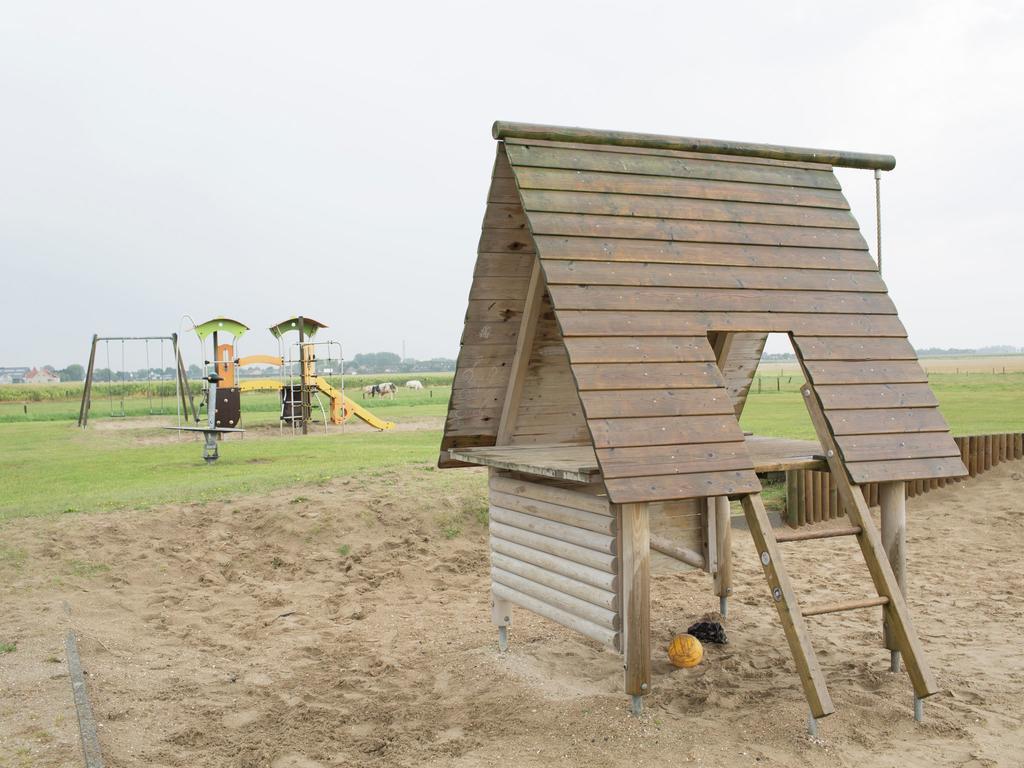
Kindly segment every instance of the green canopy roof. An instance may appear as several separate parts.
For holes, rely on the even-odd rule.
[[[307,338],[312,338],[319,329],[329,327],[309,317],[294,317],[271,326],[269,330],[275,337],[279,338],[287,332],[299,330],[301,319],[303,335]]]
[[[208,336],[214,332],[226,332],[231,334],[236,340],[250,328],[241,322],[225,317],[218,317],[195,326],[194,330],[201,340],[205,341]]]

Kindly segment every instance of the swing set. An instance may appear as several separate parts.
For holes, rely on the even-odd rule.
[[[100,376],[98,384],[105,385],[110,417],[123,418],[129,415],[125,405],[125,397],[132,382],[126,364],[127,348],[130,344],[140,343],[144,346],[145,364],[145,396],[149,415],[168,414],[165,390],[159,384],[163,379],[168,348],[175,361],[175,397],[186,414],[190,411],[196,419],[196,408],[187,383],[187,377],[178,345],[177,333],[166,336],[101,336],[93,334],[91,348],[78,419],[78,427],[87,427],[92,402],[94,386],[97,382],[96,360],[101,343],[106,361],[106,377]],[[157,344],[159,349],[159,377],[154,384],[151,350],[151,344]],[[111,343],[115,346],[114,360],[116,360],[117,345],[120,344],[120,367],[116,374],[112,366]]]

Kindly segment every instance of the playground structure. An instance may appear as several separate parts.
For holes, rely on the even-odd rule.
[[[278,342],[278,354],[239,356],[237,347],[240,338],[249,328],[239,321],[220,317],[196,325],[194,329],[204,348],[204,366],[219,378],[216,407],[218,427],[235,427],[241,420],[241,393],[257,391],[278,391],[281,399],[280,423],[306,434],[312,420],[314,400],[319,407],[325,428],[328,422],[339,425],[355,417],[379,430],[393,429],[393,423],[381,419],[346,396],[344,392],[344,364],[340,342],[333,341],[317,341],[315,337],[318,331],[328,326],[311,318],[298,316],[273,325],[269,330]],[[317,370],[317,348],[327,349],[329,358],[331,350],[336,348],[341,386],[335,389]],[[244,379],[238,374],[241,367],[259,364],[277,366],[281,371],[278,379]],[[205,358],[206,341],[212,339],[212,357]],[[287,334],[297,332],[297,341],[290,344]],[[328,399],[328,409],[324,408],[320,400],[320,394]]]
[[[622,654],[632,709],[637,714],[652,686],[650,647],[650,549],[655,549],[712,575],[723,616],[732,590],[731,499],[740,501],[809,704],[809,730],[835,710],[807,630],[808,617],[866,608],[883,609],[882,633],[892,672],[904,664],[912,682],[915,719],[923,717],[922,700],[938,692],[904,599],[907,483],[964,476],[966,469],[832,168],[873,169],[876,181],[896,164],[891,156],[496,122],[497,151],[438,466],[489,466],[492,618],[505,649],[514,605],[564,625]],[[818,441],[781,440],[744,434],[738,423],[768,333],[788,333],[804,376],[802,392]],[[877,594],[860,599],[802,606],[786,572],[780,545],[841,536],[856,540]],[[849,525],[774,532],[761,497],[760,473],[825,470]],[[877,531],[863,489],[876,484],[882,524]]]
[[[379,430],[391,430],[395,424],[380,418],[344,394],[344,365],[340,342],[315,340],[316,333],[327,326],[313,319],[299,316],[278,323],[268,329],[278,342],[278,355],[237,356],[238,339],[250,329],[239,321],[224,317],[218,317],[192,327],[202,345],[205,383],[203,401],[197,405],[191,392],[177,334],[166,336],[93,336],[78,420],[79,427],[87,427],[92,401],[98,351],[105,344],[107,363],[107,392],[112,416],[126,416],[122,391],[118,409],[114,399],[114,385],[128,383],[124,352],[126,343],[145,343],[147,371],[150,363],[150,343],[160,343],[160,370],[166,359],[164,345],[169,342],[174,361],[178,424],[179,430],[237,432],[242,416],[241,393],[255,391],[279,391],[281,398],[280,423],[306,434],[312,421],[314,402],[319,406],[325,428],[328,423],[340,425],[354,417]],[[327,350],[327,357],[339,361],[340,389],[334,386],[317,370],[318,348]],[[273,365],[280,369],[279,379],[244,379],[238,374],[241,367],[256,364]],[[110,358],[110,343],[121,344],[121,365],[119,376],[115,380]],[[184,423],[200,424],[202,407],[206,407],[208,425],[185,429]],[[148,382],[146,391],[152,415],[152,382]],[[287,334],[297,332],[297,342],[290,343]],[[321,403],[321,395],[327,398],[328,408]],[[162,391],[159,411],[164,414]],[[336,359],[330,356],[331,349],[337,351]],[[207,355],[207,340],[212,344]]]

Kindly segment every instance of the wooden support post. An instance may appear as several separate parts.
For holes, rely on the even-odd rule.
[[[797,497],[798,493],[797,478],[799,470],[786,470],[786,515],[788,525],[793,528],[799,527],[798,508],[798,504]]]
[[[881,532],[882,545],[901,593],[906,597],[906,490],[904,481],[893,481],[880,484]],[[883,608],[883,623],[884,645],[892,652],[892,671],[899,671],[899,649],[892,630],[888,623],[886,612]]]
[[[717,519],[715,513],[714,497],[706,497],[703,501],[701,513],[702,523],[702,550],[705,563],[704,570],[713,578],[717,573],[718,568],[717,557]]]
[[[834,709],[824,678],[809,638],[804,620],[779,552],[760,493],[742,497],[743,509],[776,607],[813,717],[820,718],[831,714]]]
[[[836,519],[843,516],[843,512],[838,497],[838,493],[834,477],[833,477],[830,471],[828,474],[829,492],[829,502],[831,510],[831,519]]]
[[[823,505],[822,498],[820,480],[821,473],[813,471],[808,473],[811,484],[811,502],[813,509],[812,519],[815,524],[823,521],[822,510]]]
[[[728,598],[732,592],[732,555],[731,516],[730,503],[727,496],[719,496],[714,498],[717,537],[716,544],[718,569],[714,578],[714,587],[715,593],[720,599],[720,612],[725,619],[728,612]]]
[[[508,600],[500,597],[494,593],[492,580],[491,605],[491,621],[498,629],[498,644],[500,652],[504,652],[508,649],[509,639],[508,632],[512,622],[512,612],[513,604]],[[497,472],[494,468],[488,468],[489,479],[493,480]]]
[[[191,420],[195,423],[199,423],[199,418],[194,399],[191,390],[189,386],[187,373],[180,350],[175,342],[175,352],[180,395],[181,395],[182,407],[186,420],[189,419],[189,413],[191,410]]]
[[[93,334],[90,353],[85,380],[83,386],[83,392],[78,422],[78,427],[83,427],[87,426],[89,410],[91,406],[91,394],[94,372],[95,358],[98,341],[98,334]]]
[[[803,492],[803,505],[805,510],[804,517],[806,524],[810,525],[816,522],[815,516],[814,495],[814,478],[812,470],[805,470],[803,473],[803,481],[804,485]]]
[[[810,384],[813,380],[799,351],[799,347],[794,344],[806,382],[801,391],[813,425],[826,456],[829,467],[836,479],[838,490],[852,525],[861,527],[862,532],[857,538],[878,595],[889,599],[886,615],[894,640],[902,654],[917,697],[925,698],[938,692],[938,687],[925,658],[924,651],[911,620],[909,611],[893,570],[890,565],[861,488],[852,483],[841,460],[841,455],[831,431],[821,402]]]
[[[538,321],[543,303],[544,279],[539,260],[535,257],[516,343],[516,346],[499,423],[496,445],[508,445],[514,432],[521,398],[524,387]]]
[[[621,559],[622,629],[624,653],[625,692],[633,697],[633,712],[639,714],[642,705],[640,697],[650,693],[651,682],[650,627],[650,577],[649,516],[647,503],[616,505],[616,512],[619,524],[621,547]]]
[[[986,435],[984,439],[985,446],[984,463],[984,469],[987,471],[991,469],[994,465],[994,435]]]
[[[796,482],[797,500],[797,518],[799,527],[807,524],[805,482],[806,474],[806,470],[798,470]]]

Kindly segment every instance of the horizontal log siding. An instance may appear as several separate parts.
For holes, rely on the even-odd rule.
[[[495,595],[555,621],[615,648],[619,648],[620,610],[616,522],[606,497],[546,483],[523,480],[505,473],[494,473],[490,481],[490,538],[492,589]]]

